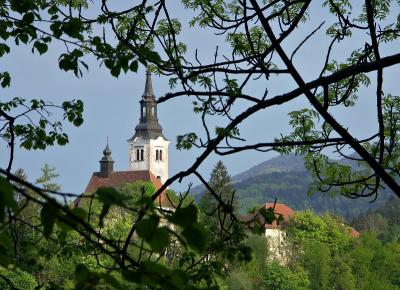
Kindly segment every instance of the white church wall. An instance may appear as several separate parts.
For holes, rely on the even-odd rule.
[[[156,177],[160,177],[162,184],[168,179],[168,147],[170,142],[161,137],[159,137],[156,139],[145,140],[141,138],[137,138],[129,143],[129,170],[136,171],[148,170],[153,173]],[[137,159],[137,150],[141,150],[144,149],[144,156],[143,160]],[[156,150],[162,150],[162,160],[157,160],[156,155]]]
[[[150,160],[149,156],[150,152],[149,148],[150,143],[149,140],[145,140],[141,138],[136,138],[134,141],[129,143],[129,170],[136,171],[138,171],[149,170],[150,166],[149,161]],[[137,159],[137,150],[144,150],[144,157],[142,161],[141,158]],[[139,155],[141,154],[140,152]]]
[[[156,138],[158,139],[151,139],[150,142],[150,170],[156,177],[160,177],[162,183],[166,183],[165,182],[168,178],[168,147],[170,142],[161,137]],[[156,150],[161,151],[161,155],[162,157],[160,161],[160,155],[157,161],[156,154]]]
[[[286,239],[286,234],[282,229],[278,228],[268,229],[268,227],[265,231],[265,235],[268,241],[268,242],[270,257],[275,260],[282,264],[286,264],[287,262],[288,257]]]

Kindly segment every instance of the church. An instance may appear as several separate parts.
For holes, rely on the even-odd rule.
[[[112,187],[117,188],[127,183],[132,183],[139,180],[152,182],[158,190],[168,178],[168,152],[169,140],[163,135],[162,128],[158,122],[157,111],[157,102],[153,90],[151,74],[149,68],[146,73],[146,80],[144,92],[139,102],[140,114],[140,118],[133,135],[128,141],[129,150],[128,159],[129,165],[127,171],[113,171],[114,162],[111,156],[112,153],[109,147],[108,142],[103,152],[103,156],[99,162],[100,166],[99,171],[93,173],[85,190],[84,193],[94,193],[101,187]],[[161,204],[167,201],[164,192],[158,197]],[[79,198],[75,204],[79,205]]]

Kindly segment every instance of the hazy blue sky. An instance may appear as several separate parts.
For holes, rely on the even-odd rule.
[[[79,193],[83,191],[92,173],[99,170],[99,162],[108,135],[116,170],[128,170],[128,145],[126,141],[132,136],[139,119],[139,109],[138,104],[144,89],[145,72],[142,66],[137,74],[129,73],[114,79],[105,68],[100,68],[95,59],[88,57],[90,68],[79,80],[71,74],[59,71],[57,58],[64,47],[59,44],[53,44],[45,56],[33,55],[28,47],[18,47],[13,49],[11,54],[0,59],[0,66],[12,74],[12,87],[3,91],[3,98],[18,96],[26,98],[42,98],[56,103],[75,98],[82,99],[85,104],[84,123],[79,129],[65,124],[65,131],[69,134],[70,143],[63,147],[56,147],[41,151],[17,150],[13,169],[24,168],[32,182],[40,175],[40,169],[46,163],[56,167],[60,176],[58,180],[64,191]],[[198,151],[180,152],[175,149],[176,135],[200,129],[200,119],[192,113],[191,101],[186,96],[160,105],[158,110],[160,123],[164,130],[164,135],[171,140],[169,164],[170,176],[185,168],[195,160]],[[286,48],[295,48],[304,35],[310,32],[323,21],[328,20],[323,27],[303,48],[295,60],[296,66],[304,72],[307,80],[315,78],[319,73],[328,44],[324,36],[330,20],[325,18],[320,7],[315,6],[311,11],[311,21],[301,28],[298,36],[289,38],[284,44]],[[303,97],[290,104],[270,109],[257,114],[240,127],[243,136],[252,141],[271,141],[281,133],[288,133],[287,113],[308,105]],[[375,129],[374,90],[372,86],[369,90],[362,90],[360,103],[356,108],[338,111],[339,121],[358,136],[364,137]],[[189,45],[189,55],[193,56],[193,52],[197,48],[204,59],[210,58],[217,44],[222,52],[226,49],[225,37],[216,37],[207,30],[203,31],[184,28],[181,39]],[[275,155],[271,153],[247,152],[223,159],[232,175],[243,171]],[[283,78],[273,78],[267,83],[270,96],[285,91],[294,86],[293,81]],[[385,70],[385,77],[386,92],[398,94],[398,85],[399,68]],[[159,78],[153,75],[154,94],[158,97],[170,91],[167,78]],[[341,44],[342,49],[335,52],[336,57],[340,59],[347,57],[350,50],[355,44],[366,41],[361,37]],[[247,88],[246,93],[259,96],[264,91],[265,81],[254,81],[252,86]],[[210,170],[219,157],[213,156],[202,165],[201,170],[208,179]],[[7,155],[5,144],[2,143],[0,161],[4,169]],[[188,17],[180,8],[171,10],[177,18]],[[173,188],[183,190],[192,179],[185,179],[181,185],[174,185]],[[391,44],[382,54],[398,51],[398,46]]]

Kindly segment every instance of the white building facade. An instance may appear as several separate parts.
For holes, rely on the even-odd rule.
[[[288,241],[287,243],[286,233],[282,225],[288,222],[290,218],[294,216],[295,213],[293,209],[289,208],[287,205],[280,203],[266,203],[264,208],[273,208],[275,213],[276,217],[281,216],[282,220],[279,224],[275,221],[271,224],[265,224],[265,237],[267,238],[270,256],[272,259],[277,261],[283,265],[287,264],[289,260]]]

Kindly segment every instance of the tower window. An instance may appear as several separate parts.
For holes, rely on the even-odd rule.
[[[145,117],[146,117],[146,108],[144,105],[142,108],[142,116]]]
[[[159,160],[162,160],[162,150],[159,150]]]
[[[156,160],[159,160],[159,150],[156,150]]]
[[[151,108],[151,116],[154,117],[155,113],[155,108],[153,105]]]
[[[136,160],[139,161],[143,161],[144,159],[144,150],[142,149],[137,149],[136,152]]]

